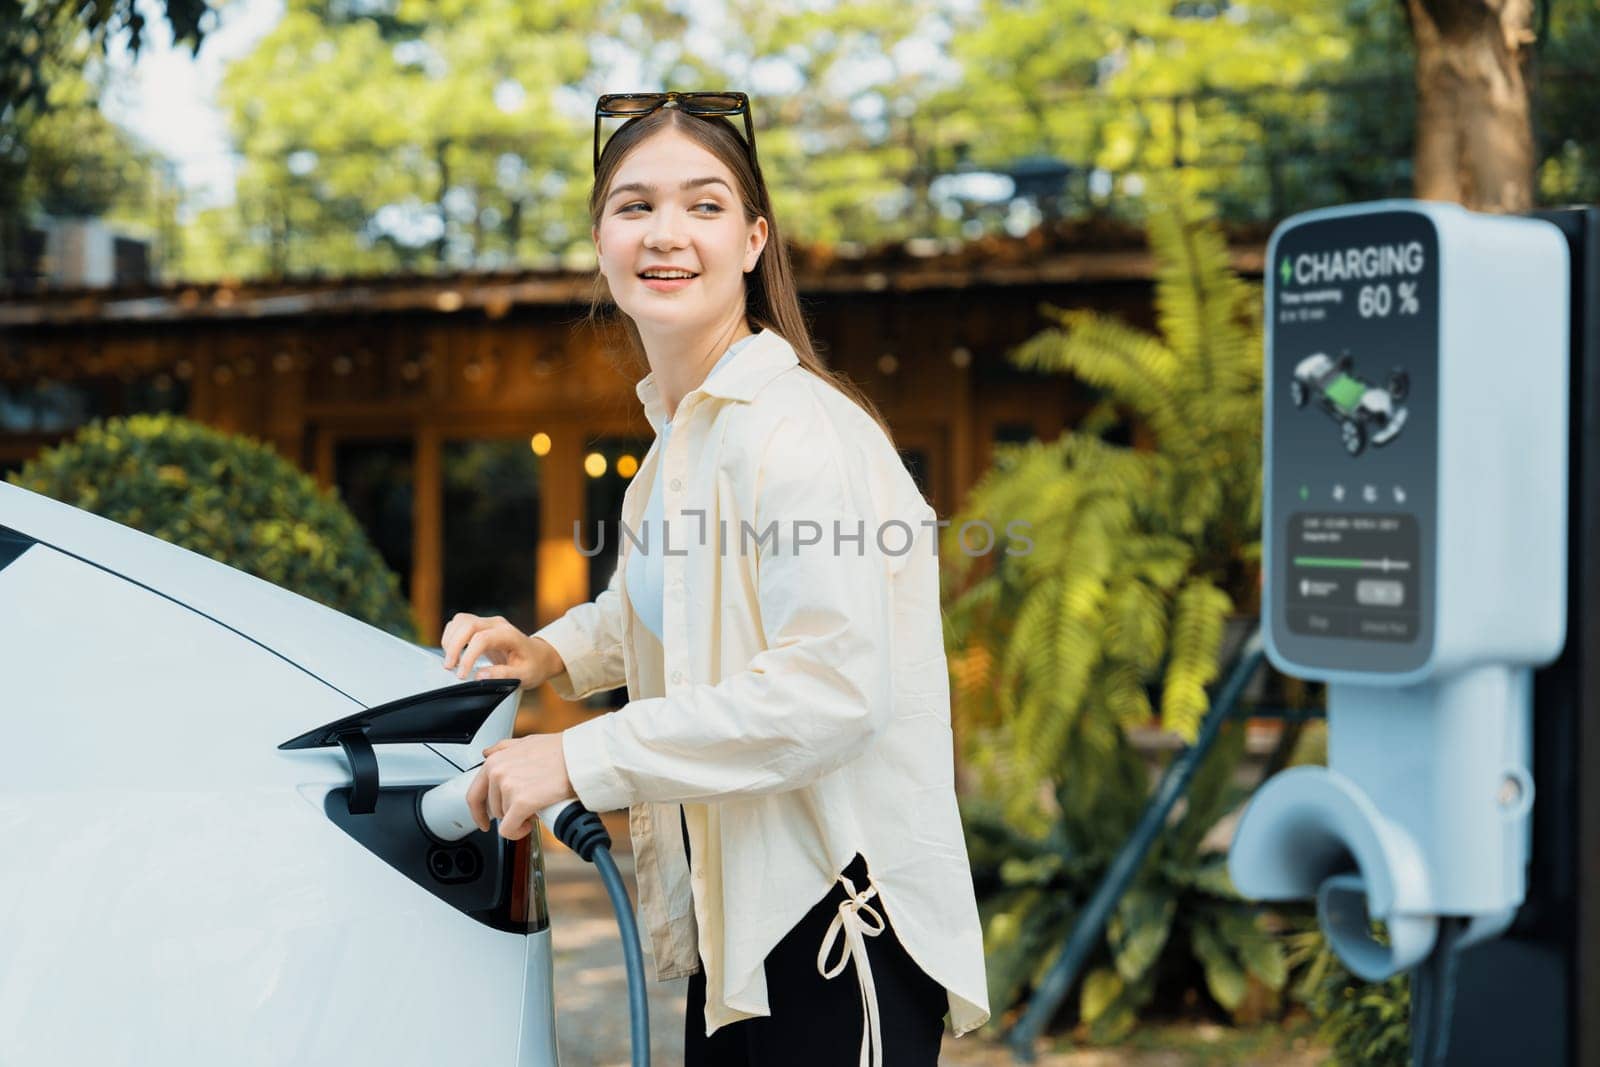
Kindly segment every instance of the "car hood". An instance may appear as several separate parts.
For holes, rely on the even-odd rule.
[[[438,652],[416,645],[249,574],[115,522],[0,481],[0,524],[54,549],[132,581],[208,617],[291,662],[349,698],[353,706],[371,707],[457,683],[454,674],[444,669]],[[509,736],[517,696],[513,693],[485,724],[478,736]],[[438,746],[457,765],[471,746]]]

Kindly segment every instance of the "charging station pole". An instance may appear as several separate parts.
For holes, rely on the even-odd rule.
[[[1460,958],[1447,1060],[1450,1066],[1515,1063],[1575,1067],[1600,1063],[1600,621],[1589,614],[1600,605],[1600,208],[1537,213],[1567,236],[1572,266],[1567,641],[1561,657],[1534,675],[1533,776],[1537,785],[1527,899],[1504,935],[1464,950]]]

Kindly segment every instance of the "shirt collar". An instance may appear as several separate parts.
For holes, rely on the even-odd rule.
[[[743,402],[749,402],[762,387],[779,373],[799,363],[798,357],[788,341],[770,329],[762,329],[724,366],[688,394],[699,392],[725,399]],[[654,431],[659,434],[666,419],[666,410],[652,371],[637,384],[636,393],[643,406],[646,417]]]

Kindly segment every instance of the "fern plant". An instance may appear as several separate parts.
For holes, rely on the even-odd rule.
[[[1267,1002],[1280,1006],[1289,976],[1288,942],[1272,925],[1280,920],[1238,897],[1225,873],[1226,855],[1206,838],[1218,818],[1238,802],[1241,791],[1233,781],[1245,739],[1242,723],[1226,727],[1191,784],[1183,814],[1162,835],[1108,922],[1103,939],[1088,960],[1076,1000],[1076,1017],[1085,1037],[1105,1044],[1125,1037],[1157,993],[1200,988],[1222,1011],[1241,1016]],[[1036,987],[1056,957],[1103,874],[1140,815],[1148,776],[1143,760],[1127,745],[1119,746],[1107,771],[1111,785],[1090,799],[1087,818],[1059,820],[1041,839],[1016,833],[999,812],[969,802],[963,815],[985,933],[990,1002],[998,1018]]]
[[[1155,715],[1150,693],[1159,686],[1161,724],[1191,740],[1208,705],[1206,686],[1216,678],[1225,619],[1250,588],[1259,554],[1260,507],[1261,331],[1256,292],[1231,270],[1225,238],[1194,204],[1174,194],[1149,219],[1149,242],[1156,261],[1157,335],[1090,310],[1043,309],[1058,324],[1021,345],[1010,358],[1023,368],[1072,375],[1102,392],[1100,411],[1084,426],[1053,441],[997,447],[997,463],[975,486],[946,534],[948,593],[947,630],[960,713],[972,741],[970,762],[1019,828],[1044,829],[1052,795],[1080,808],[1098,792],[1127,727],[1145,724]],[[999,528],[1023,519],[1033,548],[1012,555],[971,557],[958,550],[962,523],[979,519]],[[1095,431],[1117,416],[1129,416],[1139,429],[1137,447],[1108,443]]]
[[[984,913],[991,1003],[999,1016],[1036,985],[1147,801],[1149,774],[1125,731],[1154,719],[1191,741],[1205,712],[1229,613],[1253,595],[1259,555],[1261,432],[1261,330],[1256,291],[1231,271],[1225,239],[1195,204],[1172,190],[1149,220],[1149,242],[1156,261],[1156,334],[1091,311],[1044,310],[1056,324],[1018,347],[1011,359],[1023,368],[1072,375],[1101,393],[1100,405],[1076,430],[1053,441],[998,448],[996,463],[972,491],[947,533],[947,640],[970,769],[978,773],[984,799],[967,804],[968,844]],[[1209,828],[1242,797],[1231,783],[1242,751],[1242,727],[1229,727],[1193,782],[1184,811],[1162,836],[1114,914],[1078,990],[1077,1017],[1091,1038],[1112,1039],[1128,1030],[1159,989],[1202,987],[1225,1012],[1242,1013],[1279,1000],[1288,982],[1288,955],[1273,916],[1238,898],[1226,876],[1224,854],[1205,843]],[[980,520],[999,528],[1022,519],[1033,548],[1025,553],[970,558],[959,551],[962,523]],[[1134,446],[1109,442],[1102,431],[1122,418],[1135,424]]]
[[[1353,976],[1333,953],[1320,931],[1312,925],[1290,939],[1290,964],[1301,972],[1292,994],[1306,1005],[1318,1023],[1317,1037],[1330,1048],[1329,1063],[1335,1067],[1404,1067],[1411,1062],[1411,1005],[1409,977],[1401,975],[1373,984]],[[1373,934],[1381,940],[1384,934],[1375,923]]]

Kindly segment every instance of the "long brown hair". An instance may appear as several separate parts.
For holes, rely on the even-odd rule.
[[[606,142],[588,204],[593,225],[598,228],[611,180],[630,150],[661,130],[675,128],[716,157],[734,175],[747,225],[764,216],[768,226],[768,239],[754,270],[746,275],[746,319],[753,332],[768,328],[790,343],[802,366],[843,393],[871,416],[893,443],[888,424],[871,400],[848,378],[826,366],[818,356],[808,326],[802,314],[787,248],[782,238],[763,175],[753,166],[740,134],[723,118],[694,116],[675,108],[662,108],[647,115],[630,119]],[[591,323],[601,323],[606,308],[616,308],[604,277],[597,271],[589,315]],[[618,313],[636,359],[644,363],[646,353],[637,327],[629,316]]]

